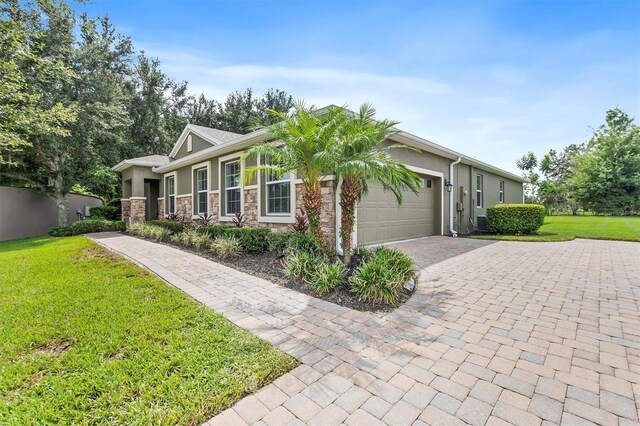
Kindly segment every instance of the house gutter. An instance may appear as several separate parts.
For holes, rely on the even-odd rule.
[[[453,207],[454,205],[453,200],[453,196],[454,192],[453,191],[449,193],[449,230],[452,237],[457,237],[457,231],[453,229]],[[453,179],[453,166],[458,164],[462,161],[462,157],[458,157],[456,161],[450,163],[449,168],[449,176],[450,184],[455,186]]]

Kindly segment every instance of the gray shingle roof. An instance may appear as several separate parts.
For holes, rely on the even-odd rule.
[[[135,162],[139,162],[158,163],[162,163],[164,164],[169,163],[170,160],[168,156],[160,155],[148,155],[150,156],[146,156],[129,159],[127,161]]]
[[[198,125],[190,124],[194,127],[201,131],[222,142],[227,142],[236,138],[243,135],[235,133],[216,129]]]

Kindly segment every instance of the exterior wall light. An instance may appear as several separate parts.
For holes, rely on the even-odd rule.
[[[453,188],[453,185],[449,180],[445,179],[444,187],[445,186],[447,190],[447,192],[451,193]]]

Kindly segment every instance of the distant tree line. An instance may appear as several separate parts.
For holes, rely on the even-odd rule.
[[[604,124],[595,130],[590,140],[582,144],[571,144],[561,151],[551,150],[539,161],[534,153],[530,151],[519,159],[516,163],[528,180],[525,189],[525,196],[528,202],[544,204],[549,214],[556,212],[570,212],[575,215],[580,210],[587,210],[597,214],[630,215],[640,213],[640,128],[620,107],[607,111]]]
[[[0,185],[17,185],[37,188],[53,197],[58,204],[61,224],[65,221],[67,206],[64,198],[72,189],[81,187],[106,199],[118,197],[120,189],[119,179],[109,168],[123,159],[146,155],[168,153],[186,124],[191,123],[244,134],[256,122],[270,123],[274,116],[266,112],[271,109],[285,113],[293,106],[293,98],[282,90],[270,89],[261,96],[255,96],[251,89],[230,93],[224,102],[188,94],[188,83],[175,81],[162,72],[159,60],[147,57],[144,52],[136,52],[130,39],[118,34],[108,18],[92,18],[84,14],[79,16],[66,2],[4,0],[0,5]]]

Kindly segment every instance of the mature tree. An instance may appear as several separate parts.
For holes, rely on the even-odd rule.
[[[217,120],[216,125],[212,126],[222,130],[243,134],[258,126],[264,126],[276,123],[278,117],[270,112],[274,111],[285,115],[294,106],[293,98],[285,92],[275,89],[269,89],[260,97],[255,97],[253,93],[252,89],[248,88],[243,92],[236,91],[229,94],[223,105],[218,103],[218,112],[215,118]],[[208,125],[194,120],[190,116],[190,122],[195,124]],[[205,104],[202,98],[197,104]]]
[[[221,104],[217,101],[212,99],[210,100],[203,95],[200,96],[192,100],[187,107],[186,115],[190,123],[208,127],[216,128],[225,127],[220,124],[223,119],[222,108]]]
[[[20,166],[20,154],[31,145],[31,138],[38,136],[68,136],[68,130],[64,127],[75,120],[75,110],[73,106],[66,106],[58,102],[52,105],[42,105],[42,95],[36,92],[22,71],[28,68],[35,74],[41,76],[47,74],[54,79],[70,79],[73,71],[55,58],[39,57],[37,53],[39,33],[30,33],[24,22],[18,19],[21,11],[16,2],[7,2],[0,6],[0,82],[0,155],[0,173],[15,180],[15,168]]]
[[[334,142],[343,114],[342,109],[332,108],[320,115],[314,108],[306,107],[303,102],[297,101],[291,112],[286,113],[270,110],[277,123],[266,127],[273,140],[282,141],[282,146],[272,143],[257,144],[249,148],[242,157],[243,161],[250,157],[267,158],[269,163],[247,168],[245,182],[250,181],[256,172],[273,173],[278,176],[294,171],[297,178],[301,179],[304,187],[303,204],[308,217],[310,234],[329,255],[335,252],[328,243],[320,224],[322,207],[321,178],[334,172],[335,161],[328,153],[330,144]]]
[[[626,113],[618,107],[606,113],[606,123],[596,130],[587,145],[586,151],[577,158],[574,177],[572,183],[575,187],[576,197],[584,206],[598,213],[630,214],[640,209],[640,129]]]
[[[256,100],[256,123],[264,125],[275,124],[277,119],[274,115],[269,113],[269,111],[277,111],[281,113],[286,114],[294,105],[293,97],[284,91],[276,89],[270,88],[262,96]]]
[[[363,104],[355,115],[345,111],[335,143],[329,144],[329,155],[335,163],[334,170],[337,180],[341,178],[340,189],[341,223],[341,243],[344,255],[344,263],[348,265],[351,260],[352,236],[355,219],[355,211],[357,203],[368,190],[368,183],[373,182],[381,184],[384,189],[392,192],[400,205],[404,191],[410,190],[418,195],[420,177],[390,155],[390,149],[412,149],[404,145],[395,144],[385,148],[381,144],[398,131],[393,128],[399,123],[389,120],[376,121],[375,116],[376,110],[368,104]]]
[[[127,96],[124,84],[130,68],[131,42],[117,34],[107,18],[96,20],[81,15],[78,28],[73,10],[63,2],[40,2],[28,5],[23,10],[16,3],[12,6],[20,10],[14,15],[14,20],[21,23],[35,40],[34,55],[73,70],[70,76],[40,72],[27,65],[19,70],[28,85],[39,95],[38,106],[46,110],[58,104],[77,110],[77,120],[64,126],[64,133],[50,133],[34,136],[31,140],[31,146],[24,149],[20,156],[21,168],[17,172],[34,186],[52,196],[58,205],[59,221],[61,225],[66,223],[68,205],[65,197],[75,183],[81,181],[94,166],[109,158],[119,158],[122,144],[126,141],[129,119],[125,107]]]
[[[540,182],[539,195],[541,202],[548,208],[554,208],[563,209],[567,206],[575,216],[580,205],[575,198],[575,189],[572,184],[573,171],[577,157],[584,151],[584,145],[571,144],[560,153],[553,149],[544,155],[540,163],[540,170],[545,178],[545,180]]]
[[[525,197],[527,202],[535,203],[538,202],[539,181],[540,177],[536,171],[538,164],[537,156],[531,151],[530,151],[515,162],[517,166],[522,171],[527,183],[525,183]]]

